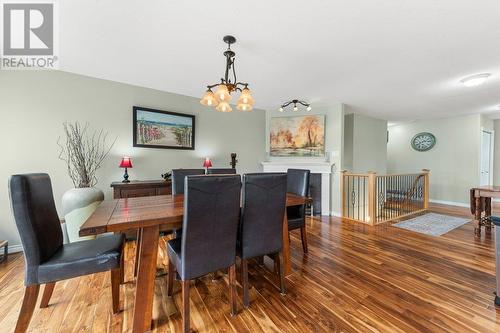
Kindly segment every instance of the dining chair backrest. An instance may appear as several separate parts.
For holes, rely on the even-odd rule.
[[[185,177],[191,175],[204,175],[206,170],[202,169],[173,169],[172,172],[172,193],[173,195],[182,194],[184,193],[184,185]]]
[[[236,169],[232,168],[208,168],[207,170],[207,174],[211,175],[214,174],[236,174]]]
[[[243,203],[239,229],[239,245],[240,255],[242,259],[247,259],[268,254],[279,252],[282,247],[282,241],[283,221],[286,203],[287,177],[286,173],[256,173],[243,175]]]
[[[15,221],[22,243],[26,263],[25,272],[25,281],[26,285],[38,283],[37,274],[38,266],[51,258],[54,254],[63,244],[63,236],[54,201],[50,177],[46,174],[40,173],[35,174],[13,175],[9,181],[9,191],[12,209]]]
[[[287,192],[295,194],[301,196],[309,196],[309,188],[310,170],[298,169],[287,169]]]
[[[179,273],[182,280],[192,279],[217,270],[229,267],[235,263],[236,241],[240,210],[241,179],[239,175],[221,175],[219,176],[187,176],[185,180],[184,207],[183,228],[181,250],[181,269]]]

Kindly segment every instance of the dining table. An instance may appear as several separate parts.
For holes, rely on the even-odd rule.
[[[474,216],[474,232],[476,236],[481,236],[481,227],[484,226],[487,233],[491,233],[492,224],[491,220],[492,212],[491,214],[492,206],[492,199],[496,199],[500,198],[500,186],[495,186],[488,185],[484,186],[480,186],[474,187],[470,189],[470,204],[471,212]]]
[[[155,196],[126,198],[103,201],[89,218],[81,227],[79,232],[80,236],[87,236],[108,233],[124,233],[128,231],[138,230],[141,238],[138,243],[139,247],[138,267],[134,307],[132,332],[146,332],[151,330],[155,278],[156,274],[156,268],[160,231],[168,231],[182,227],[184,208],[184,195],[161,195]],[[282,233],[283,241],[283,263],[285,275],[290,275],[292,271],[291,263],[287,213],[285,208]],[[303,205],[312,202],[311,198],[299,196],[291,193],[287,193],[286,200],[286,207]]]

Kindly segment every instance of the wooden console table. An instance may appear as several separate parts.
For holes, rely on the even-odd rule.
[[[500,198],[500,186],[480,186],[471,189],[470,192],[471,200],[470,204],[471,208],[471,213],[474,214],[474,229],[475,235],[480,236],[481,232],[481,226],[485,226],[486,232],[491,232],[491,198]]]
[[[114,192],[114,199],[137,197],[155,196],[162,195],[171,195],[171,180],[152,180],[150,181],[132,181],[128,183],[119,182],[115,182],[111,183],[111,187],[113,188]]]

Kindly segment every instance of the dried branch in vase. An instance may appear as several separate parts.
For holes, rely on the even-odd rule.
[[[73,123],[63,123],[66,138],[63,143],[59,137],[58,144],[60,148],[60,153],[59,158],[66,162],[68,173],[76,188],[92,187],[97,184],[96,172],[101,166],[116,141],[116,137],[112,144],[108,144],[108,134],[102,130],[94,131],[90,134],[88,123],[83,126],[77,122]]]

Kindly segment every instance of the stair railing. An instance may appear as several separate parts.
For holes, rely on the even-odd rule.
[[[429,169],[423,169],[421,173],[411,174],[403,174],[379,175],[374,172],[362,173],[349,173],[346,171],[341,171],[342,204],[342,218],[372,225],[389,222],[426,211],[429,206]]]

